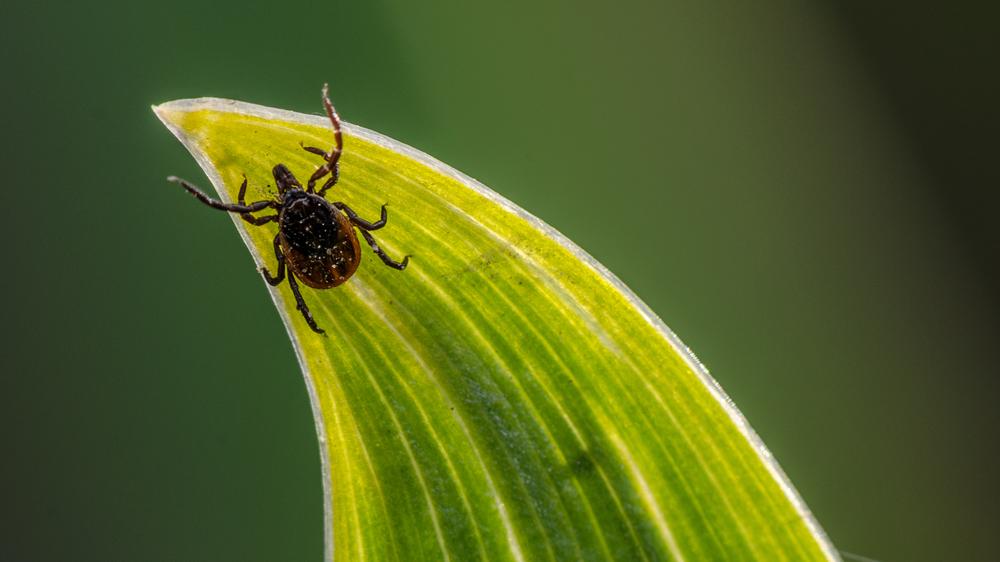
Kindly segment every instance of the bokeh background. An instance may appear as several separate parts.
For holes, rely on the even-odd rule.
[[[150,104],[183,97],[220,96],[319,114],[319,86],[327,80],[343,117],[406,142],[479,179],[568,235],[630,285],[704,361],[768,444],[838,548],[883,561],[995,560],[999,518],[997,417],[1000,328],[998,114],[996,9],[967,0],[924,7],[911,3],[764,0],[752,3],[538,0],[491,1],[176,2],[5,2],[0,10],[4,253],[0,431],[0,560],[320,560],[322,552],[320,463],[305,389],[281,323],[230,220],[199,205],[163,178],[174,173],[208,185],[196,164],[149,111]]]

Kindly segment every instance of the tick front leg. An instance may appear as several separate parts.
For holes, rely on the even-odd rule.
[[[300,142],[300,146],[306,151],[320,156],[324,158],[324,159],[328,159],[329,157],[325,151],[319,148],[310,146],[306,146]]]
[[[195,186],[184,180],[174,176],[169,176],[166,180],[179,184],[192,195],[200,201],[209,206],[216,209],[230,212],[241,213],[246,213],[260,211],[272,205],[271,201],[260,201],[249,204],[228,204],[211,198]]]
[[[386,210],[387,204],[382,205],[381,210],[381,219],[375,222],[370,222],[360,218],[355,211],[342,202],[334,202],[333,205],[345,213],[349,218],[353,224],[364,230],[376,230],[385,226],[387,219],[387,212]]]
[[[289,272],[287,277],[288,279],[289,285],[297,303],[297,308],[301,313],[306,322],[313,331],[318,334],[325,334],[324,330],[318,327],[309,310],[301,294],[297,283],[295,279],[294,273]]]
[[[240,215],[242,219],[251,224],[258,226],[274,221],[276,222],[279,218],[278,215],[269,215],[261,217],[255,217],[247,213],[243,213]]]
[[[241,218],[251,224],[258,226],[274,221],[278,220],[278,215],[270,215],[262,217],[255,217],[248,213],[242,213]],[[245,195],[247,187],[247,179],[244,173],[242,183],[238,195],[238,204],[242,205],[246,205],[245,200]]]
[[[330,177],[316,193],[322,197],[328,189],[337,183],[339,179],[339,165],[336,163],[331,164],[327,163],[316,170],[307,182],[307,192],[314,192],[314,187],[316,182],[328,173],[330,173]],[[308,149],[313,147],[303,147]]]
[[[320,197],[324,197],[327,190],[336,184],[339,178],[339,166],[334,166],[331,171],[331,175],[325,183],[317,192]]]
[[[405,256],[401,262],[397,262],[391,258],[380,248],[378,244],[372,236],[367,230],[360,229],[360,232],[372,249],[379,257],[385,265],[398,270],[404,270],[408,264],[410,255]]]
[[[272,286],[276,286],[284,280],[285,276],[285,263],[283,254],[280,247],[280,235],[276,235],[273,242],[274,251],[278,265],[277,276],[272,276],[265,266],[260,269],[266,281]]]

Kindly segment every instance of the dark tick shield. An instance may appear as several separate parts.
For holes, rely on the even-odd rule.
[[[311,176],[305,189],[284,164],[277,164],[272,171],[278,191],[277,199],[245,203],[247,180],[245,176],[240,188],[237,204],[228,204],[213,199],[192,184],[173,176],[167,180],[178,183],[199,200],[212,208],[237,213],[246,221],[258,226],[277,221],[280,230],[274,239],[274,250],[278,265],[276,275],[272,275],[265,267],[260,270],[268,283],[275,287],[286,278],[297,303],[297,307],[312,330],[317,333],[325,333],[316,324],[300,292],[296,278],[313,289],[327,289],[341,285],[353,275],[361,261],[360,246],[355,229],[359,231],[364,239],[385,265],[400,270],[406,269],[409,259],[407,255],[399,263],[384,253],[370,233],[385,226],[387,219],[386,205],[382,205],[380,220],[373,222],[365,221],[343,202],[328,202],[324,197],[327,190],[335,185],[339,178],[339,159],[342,152],[342,137],[339,118],[328,96],[328,86],[324,85],[322,95],[324,107],[333,127],[335,144],[329,153],[317,147],[302,147],[307,151],[322,157],[325,161]],[[276,209],[276,214],[258,216],[251,214],[269,208]],[[325,183],[316,191],[315,184],[325,177]]]

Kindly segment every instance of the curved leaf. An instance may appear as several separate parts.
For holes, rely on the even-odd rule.
[[[477,182],[415,150],[360,127],[346,124],[340,182],[327,197],[347,202],[365,218],[374,218],[382,202],[391,203],[388,226],[375,234],[391,256],[414,255],[404,273],[384,267],[366,248],[361,268],[347,284],[333,290],[304,290],[304,296],[328,338],[312,333],[298,313],[287,284],[269,290],[292,339],[309,390],[320,443],[325,494],[327,559],[354,560],[836,560],[836,553],[768,452],[714,380],[660,320],[611,273],[550,227]],[[321,162],[299,145],[330,146],[332,137],[327,119],[226,100],[178,100],[153,109],[196,158],[224,201],[234,201],[243,172],[250,178],[248,202],[273,196],[270,167],[283,162],[302,180]],[[258,266],[275,266],[272,245],[276,224],[255,228],[232,216]]]

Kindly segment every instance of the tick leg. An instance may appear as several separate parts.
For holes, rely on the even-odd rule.
[[[256,217],[248,213],[240,213],[240,217],[244,220],[253,225],[259,226],[263,224],[278,220],[278,215],[268,215],[265,217]],[[244,199],[247,194],[247,175],[243,173],[243,183],[240,184],[240,194],[236,197],[236,201],[241,205],[245,205],[248,203]]]
[[[290,272],[287,277],[289,285],[297,303],[297,308],[301,313],[308,325],[315,333],[324,334],[324,330],[318,327],[309,310],[299,290],[294,274]]]
[[[238,203],[241,205],[245,205],[245,195],[248,183],[247,177],[244,173],[242,176],[243,180],[240,189],[238,193]]]
[[[383,251],[370,233],[364,229],[360,229],[360,232],[375,253],[377,254],[384,264],[398,270],[404,270],[408,264],[410,256],[405,256],[401,262],[396,262]]]
[[[278,215],[270,215],[259,217],[255,217],[247,213],[241,213],[241,218],[251,224],[259,226],[273,221],[277,221],[279,217]]]
[[[326,332],[319,328],[312,317],[310,312],[301,294],[293,273],[289,272],[287,276],[289,286],[293,294],[297,304],[297,310],[299,310],[309,326],[313,331],[319,334],[323,334]],[[280,247],[280,235],[276,235],[273,242],[274,251],[278,264],[277,276],[271,276],[265,267],[261,267],[261,272],[268,283],[273,286],[280,284],[286,277],[286,271],[285,260]]]
[[[325,183],[317,192],[320,197],[324,197],[327,190],[331,187],[336,184],[339,178],[339,168],[335,167],[332,171],[331,176]]]
[[[370,222],[359,217],[355,211],[342,202],[334,202],[333,205],[345,213],[349,218],[353,224],[364,230],[376,230],[385,226],[387,219],[387,213],[386,209],[387,205],[382,205],[381,210],[381,219],[375,222]]]
[[[230,212],[245,213],[260,211],[272,205],[272,201],[260,201],[249,204],[229,204],[213,199],[207,195],[198,188],[184,180],[170,175],[166,180],[179,184],[198,200],[211,207],[217,209]]]
[[[330,177],[318,191],[317,193],[322,196],[329,188],[336,184],[339,179],[339,165],[335,163],[331,165],[328,163],[317,169],[307,182],[307,191],[312,193],[316,182],[328,173],[330,173]]]
[[[315,183],[329,173],[331,177],[319,192],[322,193],[337,183],[339,176],[339,159],[341,155],[343,146],[340,119],[328,96],[328,85],[324,84],[322,91],[323,104],[333,129],[335,142],[335,146],[327,153],[315,147],[303,147],[306,151],[322,156],[327,162],[316,170],[310,178],[307,184],[307,192],[314,192]]]
[[[278,215],[270,215],[262,217],[255,217],[248,213],[242,213],[241,218],[251,224],[259,226],[278,219]],[[245,194],[247,187],[247,179],[244,173],[242,183],[238,195],[238,204],[242,205],[246,205],[245,200]]]
[[[308,146],[304,146],[304,144],[300,143],[303,149],[309,152],[320,156],[324,158],[324,159],[328,159],[327,152],[319,148]]]
[[[265,266],[260,269],[266,281],[272,286],[276,286],[284,280],[285,276],[285,263],[283,254],[280,247],[280,235],[276,235],[274,239],[274,252],[278,265],[277,274],[276,276],[272,276]]]

